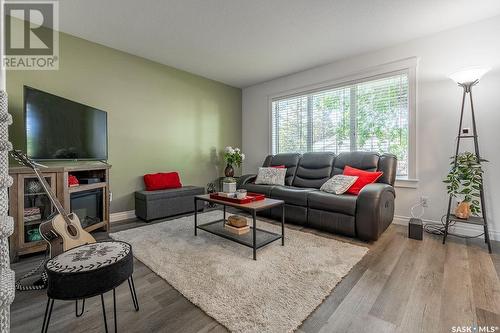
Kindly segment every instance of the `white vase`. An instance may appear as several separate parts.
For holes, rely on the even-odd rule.
[[[226,193],[235,193],[236,191],[236,182],[223,182],[223,192]]]

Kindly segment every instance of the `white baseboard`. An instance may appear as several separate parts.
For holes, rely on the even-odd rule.
[[[135,210],[128,210],[130,211],[125,211],[121,212],[113,213],[110,214],[110,221],[111,223],[114,222],[129,219],[135,218],[136,217],[135,212]]]
[[[484,231],[482,226],[476,225],[469,225],[462,223],[458,223],[448,229],[450,232],[462,235],[469,236],[474,236],[479,234]],[[395,215],[393,221],[395,224],[407,226],[410,218],[411,217]],[[500,232],[496,230],[491,230],[490,228],[489,232],[491,240],[500,241]],[[439,221],[426,219],[422,219],[424,223],[434,223],[441,224],[441,222]],[[482,235],[481,238],[485,238]]]

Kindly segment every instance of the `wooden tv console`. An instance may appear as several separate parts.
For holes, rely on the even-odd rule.
[[[14,232],[9,239],[11,261],[16,262],[21,255],[45,251],[47,247],[46,241],[40,239],[37,231],[39,224],[45,221],[54,210],[53,206],[41,188],[38,180],[31,169],[24,167],[11,167],[8,172],[13,179],[13,184],[9,189],[9,215],[14,218]],[[95,189],[99,195],[102,188],[102,216],[97,220],[90,220],[94,223],[84,226],[88,232],[99,229],[109,231],[109,205],[110,201],[109,180],[109,170],[112,166],[101,162],[71,162],[55,164],[43,163],[48,168],[39,168],[56,194],[60,202],[68,212],[72,212],[71,201],[71,194],[90,192]],[[71,187],[67,184],[69,175],[73,175],[79,178],[99,178],[99,182],[90,184],[82,184]]]

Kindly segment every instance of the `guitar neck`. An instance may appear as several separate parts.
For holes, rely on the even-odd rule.
[[[65,221],[68,219],[68,215],[66,211],[57,198],[56,194],[54,192],[51,187],[47,182],[46,180],[37,168],[33,168],[34,171],[42,186],[49,197],[50,201],[52,202],[56,209],[58,213],[62,215],[64,217]]]

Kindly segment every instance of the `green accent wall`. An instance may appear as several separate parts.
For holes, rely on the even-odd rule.
[[[108,112],[109,163],[112,164],[110,183],[113,196],[111,213],[134,209],[134,191],[144,188],[142,174],[164,171],[179,171],[183,184],[205,186],[209,182],[222,175],[224,167],[220,152],[228,145],[241,147],[241,89],[233,87],[69,35],[60,33],[60,55],[59,71],[7,71],[7,91],[9,95],[9,111],[15,120],[10,129],[10,136],[15,149],[26,149],[23,108],[23,85],[34,87]]]

